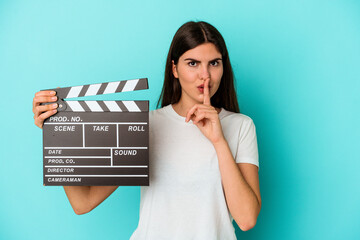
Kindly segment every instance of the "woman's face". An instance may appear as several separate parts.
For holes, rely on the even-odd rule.
[[[176,66],[173,61],[172,69],[174,76],[179,79],[182,90],[181,100],[189,101],[199,103],[203,103],[204,82],[209,78],[209,93],[211,98],[214,95],[219,87],[223,72],[223,66],[221,53],[218,51],[213,43],[205,43],[187,51],[182,55],[180,57]]]

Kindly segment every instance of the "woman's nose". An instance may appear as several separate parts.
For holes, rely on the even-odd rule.
[[[210,72],[208,67],[206,66],[204,66],[200,68],[200,71],[199,76],[200,74],[200,79],[205,80],[208,78],[210,78]]]

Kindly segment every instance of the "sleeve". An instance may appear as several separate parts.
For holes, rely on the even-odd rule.
[[[239,132],[238,140],[238,144],[235,159],[236,163],[250,163],[255,165],[259,167],[259,158],[257,141],[256,128],[251,118],[249,118],[248,121],[244,122],[244,123]]]

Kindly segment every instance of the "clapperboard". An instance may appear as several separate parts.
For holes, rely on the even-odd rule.
[[[58,112],[44,121],[43,130],[43,177],[44,185],[67,186],[90,185],[148,186],[149,182],[149,101],[68,101],[63,99],[139,90],[148,89],[147,78],[138,79],[78,86],[52,89],[46,89],[56,91],[58,99]]]

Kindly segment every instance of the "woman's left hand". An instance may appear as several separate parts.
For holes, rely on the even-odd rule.
[[[209,79],[207,79],[204,84],[204,97],[203,104],[196,104],[188,111],[185,122],[189,122],[191,118],[192,121],[210,141],[214,144],[219,142],[223,140],[224,138],[220,121],[217,110],[211,105],[210,101],[209,86],[208,88],[209,83]]]

